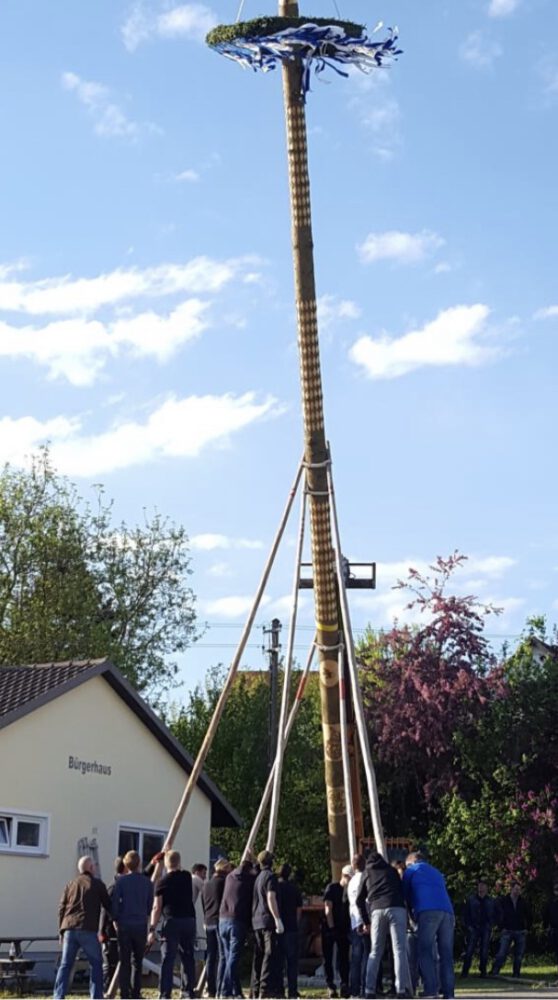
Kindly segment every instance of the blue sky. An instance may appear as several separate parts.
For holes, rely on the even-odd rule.
[[[55,463],[86,495],[91,483],[103,481],[120,515],[132,522],[154,507],[184,524],[190,536],[199,615],[210,627],[182,663],[187,686],[198,681],[209,664],[229,658],[261,571],[302,447],[280,75],[247,73],[204,47],[203,36],[212,24],[235,21],[238,4],[219,0],[209,5],[159,2],[4,0],[0,13],[0,199],[0,351],[1,367],[0,460],[22,463],[33,449],[50,439]],[[401,612],[402,596],[390,588],[408,565],[422,565],[457,548],[470,558],[459,585],[506,609],[488,630],[496,636],[517,636],[528,613],[544,613],[556,620],[558,568],[555,453],[558,292],[556,285],[556,165],[558,93],[558,7],[555,0],[385,0],[382,4],[338,0],[344,18],[398,26],[404,54],[392,68],[370,76],[325,74],[311,85],[308,120],[327,432],[331,440],[344,550],[351,559],[378,561],[379,590],[351,597],[354,626],[383,627]],[[245,662],[261,666],[261,627],[275,615],[287,623],[296,517],[268,589]],[[312,632],[312,608],[305,594],[296,648],[301,659]],[[301,13],[333,17],[335,4],[322,0]],[[275,11],[244,0],[244,18]]]

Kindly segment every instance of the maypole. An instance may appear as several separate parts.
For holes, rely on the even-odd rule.
[[[349,22],[299,18],[298,0],[279,0],[279,16],[217,28],[208,35],[207,43],[226,56],[254,69],[273,69],[278,63],[282,66],[289,177],[292,237],[304,436],[304,459],[310,515],[317,648],[319,656],[319,675],[329,838],[332,876],[338,878],[350,852],[344,776],[340,709],[339,654],[343,644],[340,617],[337,571],[332,541],[332,515],[328,482],[330,459],[325,429],[319,345],[305,107],[312,64],[320,71],[330,64],[355,65],[364,70],[379,66],[385,59],[398,54],[393,33],[383,42],[373,42],[365,36],[363,27]]]
[[[341,745],[338,652],[340,640],[336,575],[332,542],[327,470],[329,458],[325,430],[319,345],[313,244],[302,60],[296,59],[282,64],[290,192],[292,237],[304,436],[304,455],[306,467],[306,483],[309,499],[315,603],[316,637],[319,659],[319,676],[330,853],[333,878],[337,878],[350,853],[347,829],[342,750]],[[280,0],[279,15],[286,17],[298,17],[298,3],[290,0]]]

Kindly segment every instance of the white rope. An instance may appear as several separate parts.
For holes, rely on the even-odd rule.
[[[238,23],[240,20],[244,5],[245,0],[240,0],[240,4],[238,10],[236,19],[235,23]]]
[[[387,860],[386,845],[381,821],[379,800],[376,779],[369,742],[356,662],[348,602],[343,573],[340,538],[334,489],[331,469],[327,471],[331,503],[332,527],[335,545],[335,557],[344,636],[346,644],[354,705],[355,720],[364,764],[376,849]]]
[[[303,489],[301,502],[299,528],[292,588],[292,599],[287,646],[283,674],[283,685],[278,731],[281,735],[284,731],[287,719],[292,663],[298,608],[300,576],[305,531],[306,509],[306,493]],[[275,761],[273,788],[266,849],[273,852],[275,842],[279,807],[281,782],[285,745],[279,737]]]

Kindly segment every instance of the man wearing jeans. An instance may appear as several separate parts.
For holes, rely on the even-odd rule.
[[[63,946],[62,957],[56,977],[53,996],[59,1000],[65,998],[71,972],[79,949],[84,952],[90,964],[90,997],[96,1000],[102,1000],[103,994],[102,954],[98,936],[99,923],[102,906],[110,913],[111,903],[105,884],[99,879],[95,878],[95,864],[91,856],[83,856],[78,863],[78,876],[66,885],[59,905],[59,932]]]
[[[151,946],[155,939],[155,929],[162,913],[163,923],[161,935],[161,965],[159,987],[161,997],[170,998],[172,994],[174,961],[178,951],[182,967],[182,996],[195,997],[195,975],[194,946],[196,930],[196,924],[192,890],[192,876],[189,871],[181,869],[181,858],[179,852],[171,850],[165,853],[165,864],[166,872],[160,881],[155,891],[155,900],[151,916],[151,924],[148,942]]]
[[[407,915],[401,879],[396,870],[378,852],[372,852],[368,855],[364,876],[358,898],[358,902],[363,918],[370,927],[371,943],[366,972],[366,997],[375,997],[379,970],[386,942],[388,931],[391,939],[394,963],[396,993],[397,997],[405,997],[411,994],[410,974],[408,965],[406,936],[407,928]]]
[[[440,984],[444,998],[453,998],[455,987],[453,960],[454,934],[455,918],[443,875],[435,868],[427,863],[420,852],[413,852],[407,858],[407,865],[403,878],[403,887],[406,900],[418,925],[418,954],[419,964],[424,983],[424,997],[437,997],[439,992],[435,955],[435,946],[438,950]]]
[[[525,901],[521,896],[521,888],[518,882],[514,881],[511,885],[509,894],[501,901],[499,922],[502,929],[498,951],[496,955],[491,973],[492,977],[498,975],[506,960],[512,944],[514,949],[513,956],[513,978],[519,978],[526,945],[527,931],[530,924],[530,912]]]
[[[251,860],[246,859],[226,877],[219,915],[219,934],[222,946],[224,967],[221,990],[223,997],[241,997],[242,993],[238,970],[240,957],[246,940],[247,933],[251,925],[253,891],[255,879]]]

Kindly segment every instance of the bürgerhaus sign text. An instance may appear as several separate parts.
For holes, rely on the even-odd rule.
[[[92,761],[86,761],[70,755],[68,758],[68,768],[79,772],[84,775],[91,773],[108,776],[110,776],[112,769],[110,765],[99,763],[96,760]]]

